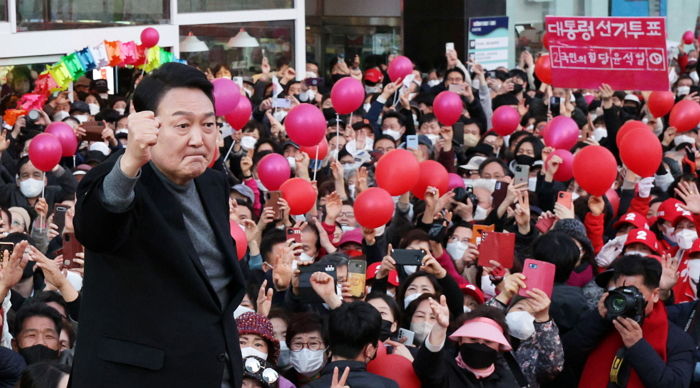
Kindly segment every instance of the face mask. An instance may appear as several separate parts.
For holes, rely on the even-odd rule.
[[[512,94],[518,94],[524,90],[523,85],[518,84],[514,84]]]
[[[39,179],[31,178],[19,182],[19,187],[22,194],[27,198],[33,198],[38,197],[41,193],[44,186],[44,181]]]
[[[417,292],[416,293],[409,295],[405,296],[404,299],[404,307],[405,309],[414,301],[423,294]]]
[[[414,339],[416,344],[423,344],[423,343],[429,334],[431,330],[433,325],[426,322],[418,322],[410,324],[410,330],[416,334]]]
[[[51,349],[44,345],[35,345],[28,347],[19,349],[19,354],[23,357],[25,361],[28,365],[44,361],[52,360],[56,360],[59,356],[59,351]]]
[[[606,137],[607,137],[607,129],[604,127],[596,127],[593,132],[593,136],[596,141],[598,142],[602,139]]]
[[[404,272],[405,272],[407,276],[409,276],[417,271],[418,267],[416,266],[404,266]]]
[[[514,311],[506,314],[506,321],[510,335],[521,340],[525,340],[531,337],[535,332],[535,328],[534,323],[535,317],[527,311]]]
[[[472,311],[472,309],[471,308],[467,306],[463,306],[463,311],[464,313],[468,313]]]
[[[124,115],[125,113],[125,109],[123,108],[119,108],[114,110],[117,111],[120,115]]]
[[[699,77],[697,72],[696,71],[692,71],[694,72],[689,73],[689,77],[693,80],[696,85],[700,82],[700,77]]]
[[[90,115],[97,115],[100,111],[100,106],[97,104],[88,104],[90,111]]]
[[[382,320],[382,325],[380,330],[379,339],[379,340],[384,341],[386,341],[391,335],[392,334],[391,327],[393,324],[393,322],[386,320]]]
[[[472,134],[464,134],[463,139],[464,137],[464,143],[465,147],[470,148],[476,146],[480,139],[480,137],[476,135]]]
[[[531,124],[526,127],[526,131],[531,132],[534,130],[534,126],[535,125]]]
[[[301,102],[302,101],[311,101],[313,100],[315,96],[315,92],[313,90],[309,89],[304,92],[301,93],[299,98]]]
[[[391,129],[390,129],[383,130],[383,134],[391,137],[395,140],[398,141],[401,137],[401,133],[397,131]]]
[[[436,145],[440,138],[440,135],[434,134],[428,134],[426,135],[431,142],[431,144]]]
[[[336,113],[334,109],[332,108],[323,108],[322,111],[326,120],[330,120],[335,118],[336,117]]]
[[[252,312],[250,313],[255,313],[255,310],[252,309],[244,306],[243,305],[239,305],[234,311],[233,316],[234,314],[234,319],[236,319],[245,313]]]
[[[257,142],[257,138],[250,136],[242,136],[241,141],[241,147],[246,150],[253,150]]]
[[[427,85],[432,88],[438,85],[443,81],[438,79],[436,80],[429,80],[427,81]]]
[[[103,155],[108,156],[111,152],[110,148],[103,142],[96,142],[92,144],[88,147],[89,152],[90,151],[97,151],[102,153]]]
[[[382,93],[380,92],[382,91],[380,86],[371,86],[365,85],[365,90],[366,94]]]
[[[295,158],[290,156],[286,158],[290,167],[290,169],[294,170],[296,166],[296,162]]]
[[[128,136],[128,129],[124,128],[120,128],[115,131],[115,135],[118,135],[124,133],[122,134],[127,134]]]
[[[313,262],[315,258],[309,255],[304,252],[302,252],[299,257],[299,261],[304,262]]]
[[[698,234],[695,230],[687,229],[683,229],[673,234],[675,235],[675,239],[677,243],[680,248],[686,250],[691,248],[694,241],[698,238]]]
[[[282,121],[286,116],[288,112],[283,110],[278,110],[273,113],[273,116],[277,121],[282,122]]]
[[[535,162],[535,158],[531,156],[522,154],[520,155],[516,155],[515,158],[516,163],[519,164],[531,166]]]
[[[277,364],[279,368],[285,369],[290,366],[290,362],[291,352],[286,343],[286,341],[281,341],[279,342],[280,346],[280,353],[279,355]]]
[[[673,140],[675,146],[678,146],[685,143],[690,143],[688,144],[694,145],[696,140],[692,137],[684,134],[679,134],[681,135],[676,135]]]
[[[484,220],[488,215],[488,210],[478,205],[477,204],[474,215],[474,220]]]
[[[343,233],[351,231],[357,228],[354,227],[349,225],[341,225],[341,229]]]
[[[73,117],[77,119],[81,124],[87,122],[89,118],[89,116],[87,115],[74,115]]]
[[[690,87],[688,86],[679,86],[676,91],[676,95],[680,97],[686,95],[690,93]]]
[[[648,254],[639,251],[633,250],[628,250],[623,254],[628,255],[645,256]]]
[[[460,241],[455,241],[453,242],[448,242],[446,246],[446,250],[450,256],[455,262],[461,259],[468,248],[468,245]]]
[[[529,177],[528,180],[528,191],[536,192],[537,181],[537,177]]]
[[[344,163],[346,164],[342,164],[344,172],[344,176],[347,177],[354,171],[355,171],[357,167],[355,163]]]
[[[367,104],[363,104],[363,109],[365,112],[369,112],[369,111],[371,107],[371,103],[365,103]]]
[[[700,279],[700,260],[696,259],[692,259],[687,261],[688,273],[691,287],[696,295],[697,293],[697,284]]]
[[[325,362],[325,358],[324,356],[325,350],[318,350],[314,351],[304,348],[302,350],[291,352],[290,361],[291,364],[294,369],[301,374],[308,376],[312,376],[322,369]]]
[[[494,364],[496,360],[498,353],[497,351],[481,343],[466,343],[461,345],[460,346],[460,355],[464,363],[472,369],[484,369]]]
[[[639,110],[637,107],[631,106],[623,106],[622,111],[628,115],[630,116],[637,117],[639,114]]]
[[[245,347],[241,349],[242,360],[248,357],[253,356],[260,358],[264,360],[267,360],[268,354],[260,351],[251,347]]]
[[[69,113],[65,111],[57,111],[53,116],[53,121],[61,121],[67,117],[69,117]]]

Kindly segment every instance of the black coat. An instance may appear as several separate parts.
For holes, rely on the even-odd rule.
[[[232,313],[244,295],[244,280],[236,258],[235,245],[229,233],[228,208],[228,192],[223,173],[209,169],[194,181],[214,233],[211,237],[219,246],[233,275],[229,285],[231,300],[227,306],[221,306],[186,231],[180,205],[149,164],[144,166],[135,188],[135,199],[127,211],[119,214],[108,211],[101,200],[102,182],[117,160],[115,156],[88,172],[78,188],[78,199],[74,223],[77,237],[86,248],[85,278],[83,283],[80,327],[70,387],[190,387],[220,388],[225,366],[229,368],[231,387],[240,387],[242,380],[242,365],[238,335]]]
[[[307,388],[329,388],[331,384],[334,368],[337,367],[339,372],[340,377],[347,366],[351,369],[346,384],[353,388],[398,388],[398,384],[393,380],[371,373],[366,371],[366,364],[356,361],[335,361],[327,364],[323,369],[319,378],[306,385]]]

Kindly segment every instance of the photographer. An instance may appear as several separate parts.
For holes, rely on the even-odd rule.
[[[668,321],[664,306],[659,297],[660,291],[659,286],[662,270],[661,264],[651,257],[624,256],[615,261],[608,270],[598,275],[595,280],[600,286],[609,290],[600,298],[597,311],[591,311],[581,319],[574,329],[562,337],[568,367],[583,367],[580,381],[588,387],[687,387],[690,383],[693,361],[692,339],[680,329]]]

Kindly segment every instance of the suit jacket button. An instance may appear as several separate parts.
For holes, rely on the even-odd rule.
[[[230,359],[229,358],[228,354],[224,352],[225,353],[219,353],[221,354],[217,355],[217,360],[220,362],[226,362]]]

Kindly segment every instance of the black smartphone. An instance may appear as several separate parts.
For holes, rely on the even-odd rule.
[[[509,183],[498,181],[495,184],[495,188],[492,194],[492,208],[494,209],[498,208],[505,198],[507,194],[508,184]]]
[[[458,121],[452,126],[453,130],[453,138],[458,144],[463,145],[464,143],[464,123]]]
[[[299,275],[299,298],[305,303],[323,303],[322,299],[313,289],[310,280],[311,275],[316,272],[324,272],[332,276],[334,280],[334,283],[337,282],[336,269],[334,265],[314,263],[310,265],[299,267],[300,274]]]
[[[58,228],[58,232],[61,233],[65,226],[65,215],[68,209],[68,207],[64,205],[59,204],[55,204],[54,207],[53,222]]]
[[[397,266],[421,266],[423,257],[425,257],[425,251],[421,249],[422,250],[410,249],[393,249],[391,256],[395,261]]]
[[[560,108],[561,98],[559,97],[551,97],[550,100],[549,109],[552,116],[558,116],[560,113]]]

